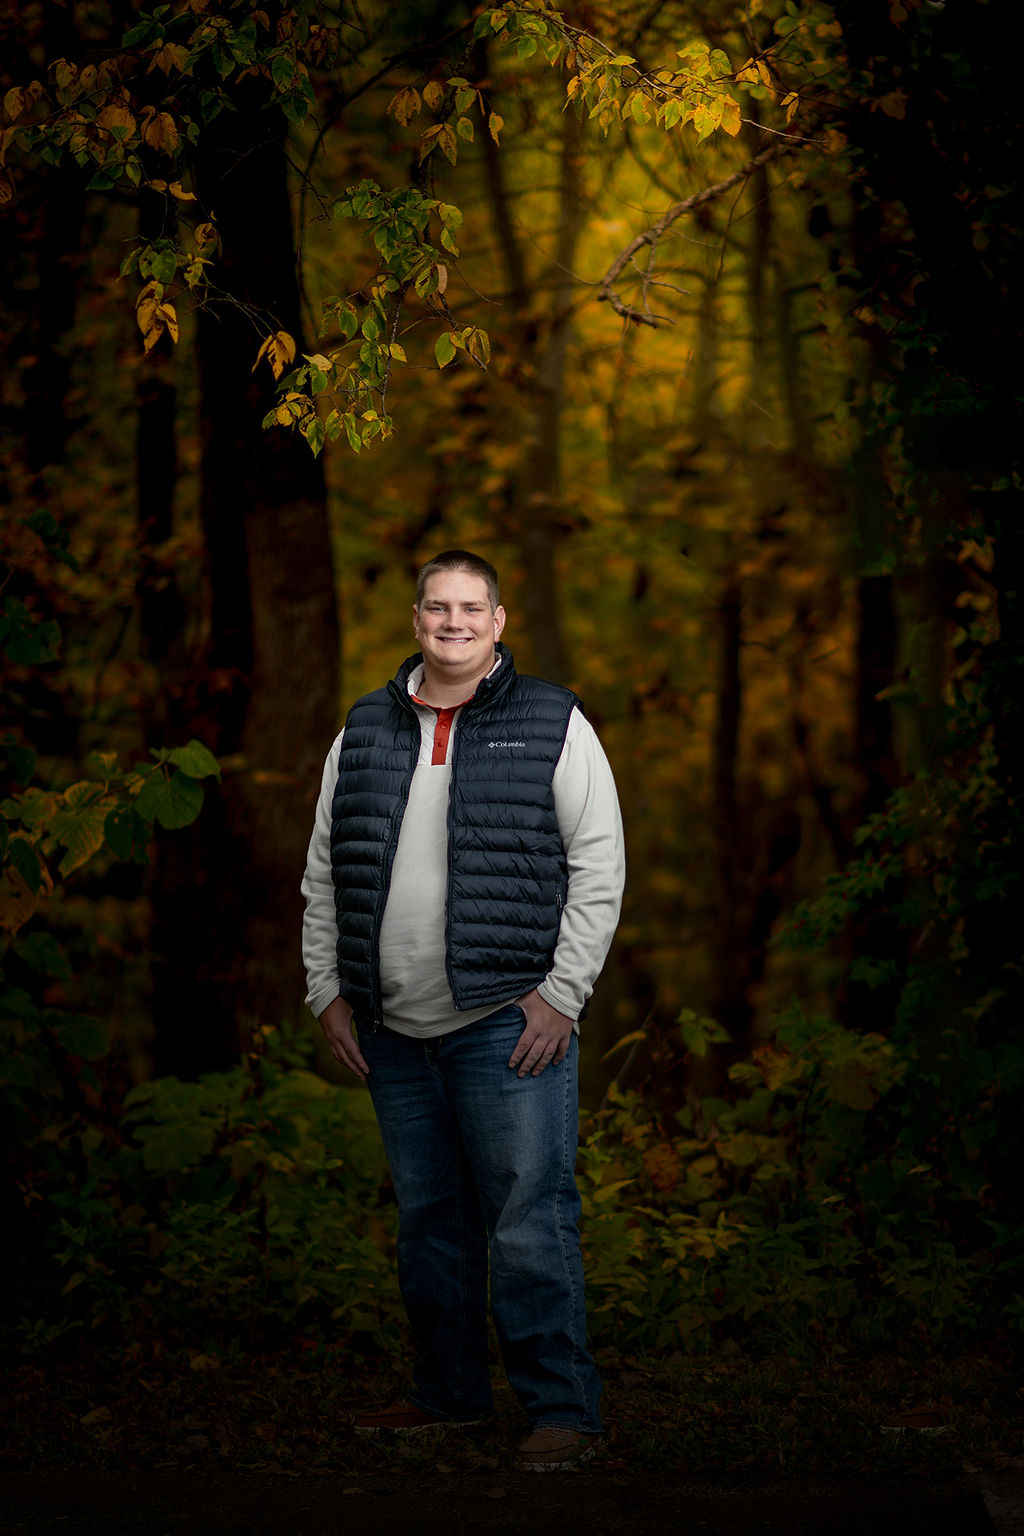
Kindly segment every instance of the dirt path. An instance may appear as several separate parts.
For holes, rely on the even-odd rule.
[[[967,1479],[808,1479],[701,1481],[676,1474],[633,1476],[598,1471],[534,1477],[493,1472],[468,1476],[397,1475],[362,1480],[255,1473],[105,1472],[0,1473],[0,1536],[285,1536],[448,1536],[461,1529],[557,1536],[793,1536],[992,1536],[996,1531],[979,1490]]]

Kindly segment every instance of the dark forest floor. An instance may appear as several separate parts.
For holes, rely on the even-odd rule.
[[[360,1480],[403,1474],[503,1473],[525,1424],[506,1386],[498,1387],[498,1415],[493,1424],[458,1433],[433,1432],[400,1442],[354,1437],[349,1423],[359,1409],[400,1395],[405,1382],[388,1359],[316,1346],[226,1360],[197,1349],[162,1350],[149,1346],[130,1357],[79,1347],[12,1364],[0,1395],[3,1433],[0,1467],[14,1471],[69,1469],[263,1473],[294,1477],[331,1475]],[[636,1360],[606,1349],[597,1355],[606,1387],[602,1407],[610,1434],[600,1465],[604,1474],[643,1472],[744,1477],[842,1475],[942,1478],[976,1470],[1024,1470],[1024,1391],[1008,1359],[996,1350],[945,1357],[893,1353],[868,1359],[719,1356]]]

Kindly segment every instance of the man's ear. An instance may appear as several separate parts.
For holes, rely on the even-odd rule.
[[[494,611],[495,641],[499,639],[505,625],[506,619],[506,615],[503,606],[499,605]]]
[[[417,605],[415,603],[412,610],[413,612],[413,621],[414,635],[418,635],[419,623],[419,614]]]

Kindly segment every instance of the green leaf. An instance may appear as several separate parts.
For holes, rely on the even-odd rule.
[[[148,822],[155,821],[167,829],[179,828],[194,822],[202,807],[204,795],[202,786],[194,779],[179,771],[167,779],[160,772],[149,778],[140,793],[136,802],[138,813]]]
[[[56,659],[60,642],[60,629],[55,621],[38,622],[21,601],[13,598],[7,601],[6,612],[0,612],[0,646],[17,665],[39,665]]]
[[[284,54],[278,53],[272,61],[271,70],[273,81],[280,90],[291,86],[295,75],[295,62]]]
[[[125,48],[130,48],[141,42],[145,41],[153,32],[158,30],[151,18],[146,17],[123,35],[121,45]]]
[[[81,1015],[60,1015],[54,1010],[48,1010],[44,1015],[44,1021],[53,1031],[62,1046],[70,1055],[78,1056],[90,1061],[100,1059],[106,1055],[109,1049],[109,1030],[97,1020]]]
[[[170,284],[175,278],[177,267],[177,256],[174,250],[168,247],[155,252],[151,261],[151,270],[153,277],[165,284]]]
[[[104,836],[108,846],[118,859],[127,862],[147,863],[148,857],[145,850],[151,835],[151,829],[132,806],[122,806],[110,811],[104,821]]]
[[[875,1088],[870,1081],[866,1068],[856,1062],[848,1062],[842,1065],[826,1067],[823,1075],[827,1096],[831,1101],[856,1110],[865,1111],[871,1109],[878,1096]]]
[[[685,1048],[695,1056],[701,1058],[706,1057],[711,1043],[728,1043],[730,1037],[726,1028],[712,1018],[696,1018],[691,1010],[687,1009],[680,1016],[680,1034]]]
[[[359,327],[358,317],[353,308],[347,305],[338,311],[338,324],[341,331],[346,340],[350,340],[356,333]]]
[[[96,750],[90,753],[86,760],[85,769],[88,774],[99,781],[106,781],[118,774],[118,752],[105,752]]]
[[[68,980],[72,973],[66,957],[51,933],[39,932],[15,939],[13,947],[16,954],[33,970],[40,974],[59,980]]]
[[[434,349],[438,367],[443,368],[452,361],[456,354],[456,347],[455,342],[450,332],[443,332],[436,340]]]
[[[363,444],[352,412],[346,412],[342,418],[348,440],[351,448],[357,453],[361,451]]]
[[[50,829],[53,836],[66,851],[59,867],[60,875],[65,876],[89,861],[103,846],[106,808],[102,802],[103,789],[95,783],[82,782],[70,786],[63,796],[63,803],[52,820]]]
[[[152,1129],[140,1127],[136,1134],[143,1145],[143,1164],[148,1171],[159,1176],[179,1173],[183,1169],[201,1162],[214,1148],[217,1132],[216,1126],[206,1123],[195,1124],[161,1125]]]
[[[296,92],[283,98],[281,102],[281,109],[285,117],[291,122],[297,125],[303,124],[309,114],[309,104],[303,95]]]
[[[167,759],[191,778],[200,779],[210,776],[219,779],[221,771],[217,759],[203,743],[193,737],[185,747],[172,749],[167,755]]]
[[[300,430],[307,441],[315,456],[319,455],[322,449],[324,440],[324,424],[318,417],[312,415],[306,417],[300,425]]]
[[[41,861],[34,847],[24,837],[16,836],[10,839],[7,852],[8,863],[15,869],[33,895],[39,891],[42,880],[42,868]]]

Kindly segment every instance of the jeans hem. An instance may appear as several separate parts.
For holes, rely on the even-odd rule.
[[[536,1429],[562,1429],[570,1432],[584,1434],[592,1436],[601,1436],[604,1432],[604,1427],[599,1424],[596,1428],[582,1423],[567,1423],[563,1420],[556,1419],[552,1420],[542,1419],[533,1422],[532,1427]]]

